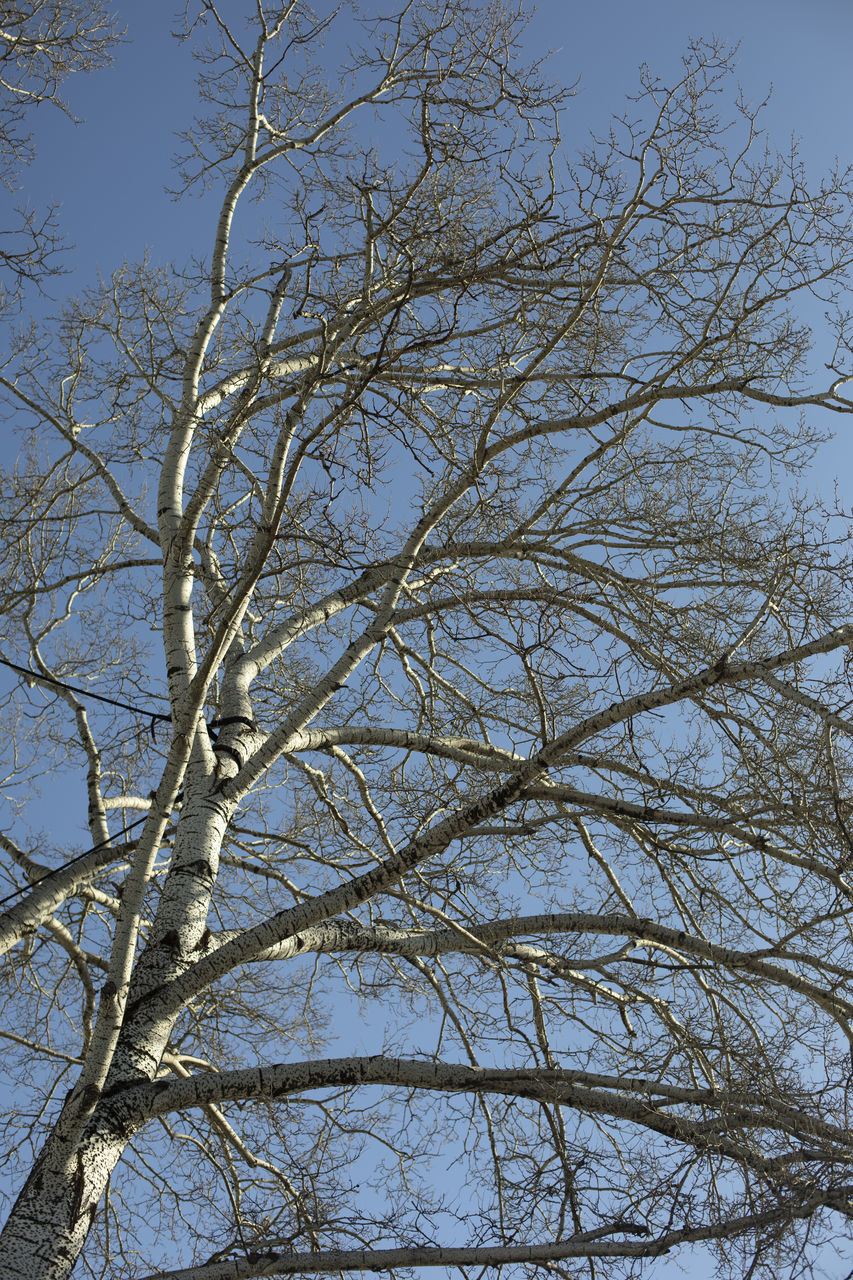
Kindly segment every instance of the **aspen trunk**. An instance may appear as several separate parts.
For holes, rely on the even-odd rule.
[[[68,1141],[62,1139],[63,1122],[67,1120],[68,1104],[47,1141],[0,1234],[0,1275],[21,1280],[63,1280],[70,1275],[84,1243],[111,1173],[122,1155],[126,1142],[93,1119],[82,1135]]]

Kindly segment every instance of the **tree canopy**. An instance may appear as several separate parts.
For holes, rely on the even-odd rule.
[[[18,0],[13,4],[5,4],[0,12],[0,183],[13,192],[21,185],[22,172],[34,156],[32,125],[36,109],[47,104],[68,112],[60,93],[64,81],[74,72],[91,71],[106,64],[118,37],[114,23],[101,2],[73,0]],[[60,269],[56,254],[61,245],[56,209],[34,210],[27,203],[17,210],[15,223],[0,233],[0,315],[19,302],[22,285],[35,282]]]
[[[662,1254],[703,1244],[731,1276],[799,1276],[853,1218],[849,1101],[853,1047],[850,567],[844,519],[811,509],[794,484],[821,433],[853,412],[846,290],[853,254],[849,175],[809,182],[795,154],[776,155],[735,91],[729,54],[713,42],[694,45],[673,85],[646,71],[624,112],[581,148],[564,134],[569,96],[519,59],[519,16],[499,5],[417,0],[378,18],[289,2],[222,7],[199,0],[187,33],[201,66],[200,116],[184,131],[180,190],[217,192],[217,211],[184,265],[126,264],[47,324],[18,332],[0,381],[21,456],[0,475],[4,792],[15,818],[1,835],[5,1172],[17,1194],[0,1240],[0,1272],[30,1280],[79,1276],[208,1280],[371,1270],[613,1277],[653,1273]],[[56,844],[37,828],[55,770],[76,776],[88,809],[88,837]],[[802,315],[807,298],[828,313],[818,349]]]

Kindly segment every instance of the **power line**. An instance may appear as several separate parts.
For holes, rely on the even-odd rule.
[[[0,908],[8,902],[24,894],[46,880],[61,873],[89,856],[93,853],[112,844],[112,838],[100,842],[76,856],[60,867],[50,870],[29,883],[28,885],[18,888],[8,895],[0,900]],[[123,829],[125,833],[146,822],[149,816],[146,812],[144,816],[129,824],[125,824]]]
[[[154,724],[158,721],[171,722],[171,714],[151,711],[84,689],[53,677],[38,673],[0,656],[0,663],[28,680],[51,685],[74,693],[82,697],[91,699],[129,711],[150,720],[152,737],[154,737]],[[111,838],[100,842],[76,856],[58,868],[52,869],[24,886],[19,888],[0,900],[0,907],[20,896],[44,881],[66,870],[87,857],[112,843]],[[208,725],[209,731],[231,723],[241,722],[254,727],[254,723],[241,715],[212,721]],[[124,833],[132,830],[147,821],[148,814],[123,827]],[[147,696],[154,698],[164,696],[148,692]],[[181,800],[183,792],[179,792],[177,800]]]
[[[87,698],[130,711],[151,721],[152,738],[154,735],[154,724],[158,721],[171,722],[171,715],[143,709],[128,703],[102,695],[47,675],[40,674],[0,656],[0,663],[23,676],[29,680],[49,684]],[[162,698],[162,695],[146,692],[146,696],[153,698]]]
[[[82,697],[92,699],[131,711],[152,721],[152,735],[153,725],[157,720],[171,723],[171,714],[154,712],[84,689],[53,677],[47,676],[14,663],[0,656],[0,663],[19,673],[28,679],[42,683],[47,683],[72,692]],[[241,714],[232,716],[216,718],[206,722],[207,729],[215,738],[217,730],[232,724],[239,723],[255,731],[257,726],[255,721]],[[147,692],[147,696],[165,699],[164,695]]]
[[[143,709],[128,703],[71,684],[65,681],[33,671],[0,656],[0,663],[19,674],[29,681],[51,685],[89,699],[95,700],[122,709],[127,710],[150,720],[152,737],[154,736],[154,726],[157,721],[171,722],[170,714]],[[99,850],[112,844],[112,837],[96,844],[57,868],[50,870],[24,886],[19,888],[0,900],[1,907],[48,879],[61,873]],[[147,822],[148,814],[123,827],[124,834]],[[148,692],[147,697],[156,698],[163,696]]]

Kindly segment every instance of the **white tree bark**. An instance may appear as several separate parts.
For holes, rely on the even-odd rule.
[[[293,0],[273,15],[249,5],[245,30],[204,0],[195,29],[207,88],[180,180],[221,189],[207,257],[167,272],[127,266],[51,331],[18,344],[0,389],[31,434],[19,469],[0,476],[8,787],[27,797],[43,769],[78,768],[90,837],[56,852],[22,822],[0,835],[10,893],[0,906],[10,1110],[4,1131],[20,1189],[0,1238],[0,1274],[38,1280],[83,1275],[189,1280],[419,1268],[516,1267],[543,1274],[579,1258],[612,1280],[689,1244],[711,1248],[731,1275],[791,1275],[851,1219],[849,1097],[853,1029],[850,655],[853,637],[847,534],[790,502],[780,473],[806,456],[810,423],[851,415],[848,317],[837,314],[829,385],[809,388],[807,339],[793,318],[802,293],[843,296],[853,262],[852,193],[841,178],[811,190],[791,162],[751,154],[756,121],[735,105],[739,142],[717,115],[726,62],[716,47],[696,47],[671,92],[647,77],[627,122],[562,177],[554,118],[564,98],[513,62],[514,20],[496,11],[422,0],[375,24],[349,65],[329,72],[320,49],[327,23]]]

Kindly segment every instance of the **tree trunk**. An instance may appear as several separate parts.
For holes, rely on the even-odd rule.
[[[69,1113],[76,1100],[69,1099],[55,1128],[45,1144],[0,1236],[0,1274],[20,1280],[63,1280],[70,1275],[84,1243],[109,1178],[122,1155],[127,1140],[110,1131],[94,1115],[83,1132],[65,1140],[62,1132],[71,1120]]]
[[[0,1275],[30,1280],[60,1280],[71,1273],[89,1230],[108,1181],[132,1134],[112,1128],[107,1104],[99,1101],[100,1091],[78,1081],[43,1148],[0,1236]],[[203,770],[191,768],[186,789],[202,793],[184,801],[184,814],[151,933],[151,943],[140,953],[126,1001],[125,1022],[111,1061],[104,1091],[107,1095],[121,1085],[150,1080],[155,1076],[175,1018],[147,1014],[141,997],[185,971],[205,925],[207,906],[216,876],[223,833],[232,808],[209,794],[213,778]]]

